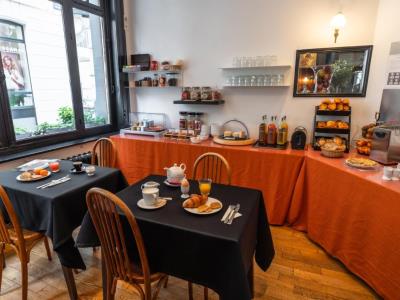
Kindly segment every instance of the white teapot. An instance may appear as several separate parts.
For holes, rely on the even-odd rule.
[[[176,184],[180,184],[182,180],[185,176],[186,165],[183,163],[182,163],[178,166],[176,163],[171,167],[168,168],[166,167],[163,169],[167,171],[167,180],[169,183]]]

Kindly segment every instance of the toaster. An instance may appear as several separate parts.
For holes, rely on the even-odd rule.
[[[374,129],[372,137],[371,149],[370,158],[380,163],[387,165],[394,164],[400,162],[400,125],[394,125],[388,126],[383,125]]]

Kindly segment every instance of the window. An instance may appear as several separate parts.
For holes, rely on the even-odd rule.
[[[42,135],[57,133],[76,129],[72,117],[73,113],[72,102],[63,25],[62,11],[60,6],[47,1],[36,1],[36,6],[27,8],[11,9],[7,17],[14,19],[21,18],[21,13],[25,22],[24,27],[20,24],[0,19],[0,52],[10,108],[16,141]],[[39,9],[43,18],[38,19],[31,14],[33,9]],[[43,31],[42,28],[51,24],[52,31]],[[17,5],[7,1],[11,7]],[[30,52],[26,53],[28,44]]]
[[[105,52],[104,31],[104,25],[102,17],[76,9],[74,9],[74,22],[79,68],[80,79],[82,98],[85,126],[86,128],[100,125],[109,124],[109,108],[107,68]]]
[[[116,36],[115,25],[120,26],[116,29],[123,31],[123,24],[117,18],[123,19],[122,0],[110,0],[106,2],[98,0],[0,0],[0,115],[0,154],[51,143],[108,132],[116,129],[117,123],[121,126],[127,105],[120,102],[129,100],[115,93],[114,85],[120,86],[119,70],[124,62],[120,60],[121,52],[126,56],[125,47],[120,36]],[[123,112],[119,109],[117,105],[124,108]]]

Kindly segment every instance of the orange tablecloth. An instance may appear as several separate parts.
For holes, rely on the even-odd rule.
[[[309,151],[306,158],[298,180],[287,219],[290,225],[299,230],[306,231],[309,237],[323,247],[326,251],[340,260],[353,272],[362,278],[386,299],[400,299],[400,182],[386,182],[381,179],[382,171],[363,171],[347,167],[342,159],[328,159],[320,156],[319,152]]]
[[[400,295],[400,182],[385,182],[381,180],[382,171],[361,171],[344,166],[344,159],[330,159],[321,157],[320,153],[312,150],[306,151],[262,149],[249,146],[221,146],[209,141],[196,145],[185,142],[134,136],[112,136],[118,150],[118,164],[128,181],[132,183],[152,173],[165,174],[164,167],[183,162],[188,166],[187,174],[191,178],[193,163],[199,155],[211,151],[222,154],[229,162],[232,168],[232,184],[259,189],[263,191],[270,223],[277,225],[289,224],[296,229],[306,231],[310,238],[322,246],[326,251],[340,260],[353,272],[362,278],[381,295],[388,299],[399,299]]]
[[[118,152],[118,165],[129,183],[135,182],[150,174],[165,174],[164,167],[168,167],[176,163],[185,163],[188,168],[186,172],[190,179],[193,171],[193,165],[197,157],[206,152],[217,152],[224,156],[228,161],[232,169],[232,184],[262,190],[270,224],[283,225],[285,221],[296,182],[304,160],[304,151],[288,150],[262,149],[249,146],[223,146],[207,141],[200,144],[193,144],[189,142],[136,136],[117,136],[110,137],[116,145]]]

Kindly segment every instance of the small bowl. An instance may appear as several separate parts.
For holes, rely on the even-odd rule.
[[[191,137],[190,139],[191,143],[198,144],[202,141],[199,137]]]
[[[95,175],[96,168],[94,168],[96,167],[92,165],[90,166],[86,166],[85,171],[86,172],[88,176],[92,176]]]

